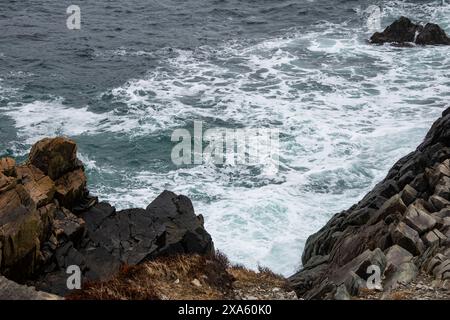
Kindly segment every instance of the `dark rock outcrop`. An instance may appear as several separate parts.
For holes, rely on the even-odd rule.
[[[29,287],[24,285],[20,285],[0,275],[0,300],[57,300],[61,299],[59,296],[35,290],[33,287]]]
[[[345,291],[352,295],[357,295],[360,289],[367,288],[368,266],[373,265],[379,268],[384,290],[390,290],[400,283],[408,282],[415,278],[419,270],[433,274],[438,284],[447,285],[450,278],[450,243],[449,239],[450,193],[450,108],[445,111],[440,119],[435,122],[422,143],[417,149],[397,162],[382,181],[357,204],[347,210],[337,214],[319,231],[308,238],[302,257],[303,268],[289,279],[299,297],[310,299],[336,298],[345,297]]]
[[[445,31],[436,24],[429,23],[425,25],[425,27],[419,24],[415,24],[409,19],[405,17],[401,17],[389,26],[382,32],[377,32],[370,37],[370,42],[376,44],[393,43],[400,44],[415,43],[419,45],[450,45],[450,38],[446,35]]]
[[[75,265],[82,271],[82,281],[106,280],[117,272],[122,265],[135,265],[154,258],[167,255],[193,253],[207,255],[214,254],[214,246],[211,238],[204,228],[202,216],[196,216],[191,202],[187,197],[166,191],[159,196],[145,209],[131,209],[119,211],[109,204],[104,202],[98,203],[97,198],[90,196],[86,186],[87,182],[82,163],[76,158],[76,143],[65,138],[43,139],[33,146],[28,161],[24,164],[17,166],[11,158],[0,159],[0,273],[11,280],[32,285],[41,290],[62,295],[68,293],[66,268]]]

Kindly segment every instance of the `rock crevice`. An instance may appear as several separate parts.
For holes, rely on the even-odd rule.
[[[162,192],[146,209],[130,209],[118,211],[107,202],[98,202],[97,198],[90,196],[82,162],[76,156],[77,146],[72,140],[62,137],[42,139],[33,146],[27,161],[23,164],[17,165],[13,159],[7,158],[0,159],[0,275],[23,284],[33,285],[38,289],[64,296],[68,292],[66,271],[69,266],[75,265],[81,268],[83,282],[92,281],[105,281],[116,273],[124,265],[136,265],[161,256],[180,254],[193,254],[210,255],[214,253],[214,246],[211,237],[204,228],[202,216],[197,216],[190,200],[186,197],[167,191]],[[22,292],[33,292],[24,286]],[[5,281],[9,288],[16,288]]]

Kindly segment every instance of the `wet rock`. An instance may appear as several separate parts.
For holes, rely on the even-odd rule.
[[[435,24],[429,23],[424,26],[418,24],[414,24],[411,20],[405,17],[401,17],[381,32],[377,32],[370,38],[370,42],[375,44],[394,43],[400,44],[413,43],[421,45],[450,45],[450,40],[447,36],[444,30]]]
[[[387,267],[393,266],[398,267],[402,264],[408,262],[412,260],[413,256],[411,253],[398,245],[395,245],[387,249],[386,253]]]
[[[59,137],[55,138],[46,138],[39,141],[33,145],[29,155],[29,163],[40,169],[44,174],[49,176],[52,180],[56,180],[65,174],[80,167],[80,163],[76,156],[77,147],[75,142],[67,138]]]

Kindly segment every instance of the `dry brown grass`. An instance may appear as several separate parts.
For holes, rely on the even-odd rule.
[[[234,299],[236,289],[242,292],[254,292],[255,288],[270,291],[275,287],[288,291],[287,281],[281,276],[275,274],[267,268],[260,268],[259,272],[252,271],[242,266],[231,266],[226,256],[218,252],[213,256],[209,257],[196,255],[184,255],[160,258],[137,266],[124,266],[117,275],[108,281],[102,282],[93,282],[85,284],[82,289],[72,293],[65,298],[72,300],[158,300],[162,299],[179,300],[221,300]]]

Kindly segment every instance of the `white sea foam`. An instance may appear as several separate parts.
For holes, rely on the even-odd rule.
[[[450,58],[446,47],[402,48],[369,45],[364,41],[365,25],[356,31],[345,24],[324,24],[310,32],[291,30],[286,37],[268,39],[256,44],[230,42],[219,48],[202,47],[195,51],[176,50],[173,58],[168,58],[163,68],[152,70],[144,79],[135,79],[111,91],[114,101],[127,103],[127,114],[118,116],[115,111],[98,115],[87,108],[78,109],[65,106],[59,101],[33,103],[8,107],[7,114],[14,119],[19,130],[29,143],[41,137],[55,134],[78,135],[105,132],[125,133],[132,137],[143,136],[181,127],[194,120],[252,128],[264,126],[278,128],[281,134],[281,173],[275,180],[247,167],[219,168],[209,165],[174,170],[164,174],[152,171],[126,173],[123,168],[107,168],[108,174],[123,179],[119,186],[110,186],[105,182],[95,185],[99,194],[119,207],[144,206],[165,188],[192,197],[197,212],[205,215],[207,228],[211,233],[218,249],[223,251],[234,261],[254,267],[260,263],[288,276],[300,265],[301,252],[307,237],[325,224],[332,214],[348,207],[357,201],[383,176],[395,161],[413,149],[422,139],[427,129],[448,103]],[[448,6],[440,8],[394,1],[392,5],[383,6],[383,19],[388,20],[395,16],[417,12],[422,17],[448,26]],[[86,155],[90,170],[101,172],[104,168]],[[125,51],[112,54],[126,55],[131,53]]]

